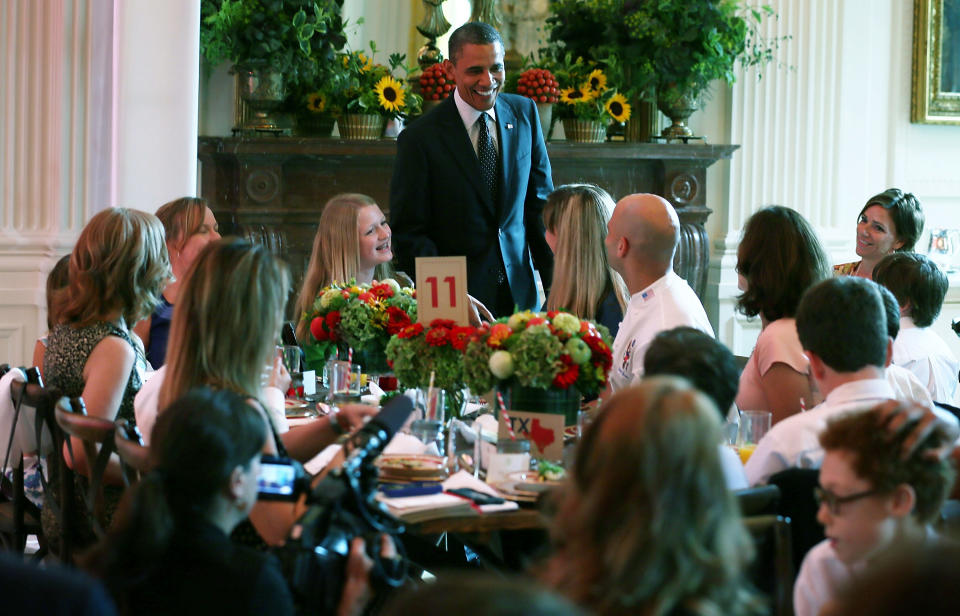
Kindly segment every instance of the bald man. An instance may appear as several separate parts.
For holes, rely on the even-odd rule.
[[[619,201],[609,222],[605,243],[610,264],[623,277],[631,296],[613,346],[613,363],[609,376],[610,390],[615,391],[628,386],[643,375],[643,359],[650,342],[659,332],[681,326],[690,326],[714,337],[714,332],[698,297],[685,281],[673,272],[673,259],[679,240],[679,222],[674,208],[661,196],[650,194],[632,194]]]

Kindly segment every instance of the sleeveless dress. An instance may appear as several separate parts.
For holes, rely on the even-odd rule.
[[[116,419],[124,419],[135,424],[133,401],[142,384],[141,371],[145,363],[142,352],[129,332],[113,323],[99,322],[85,327],[77,328],[67,324],[57,325],[49,336],[48,347],[44,357],[43,372],[46,386],[58,388],[64,396],[82,396],[85,383],[83,371],[88,358],[95,346],[108,336],[116,336],[128,343],[134,350],[136,357],[127,382]],[[77,512],[74,536],[76,540],[75,548],[81,548],[91,544],[97,539],[84,499],[88,486],[87,478],[76,475],[76,502]],[[102,515],[99,520],[101,527],[106,530],[118,505],[123,489],[116,486],[104,486],[104,501]],[[58,521],[49,505],[42,508],[42,522],[44,534],[52,549],[58,550],[61,533]],[[59,472],[56,464],[49,464],[50,479],[44,498],[47,504],[59,491]]]

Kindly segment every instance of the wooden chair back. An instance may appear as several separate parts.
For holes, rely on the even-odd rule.
[[[114,422],[101,418],[88,416],[82,398],[73,398],[61,397],[56,405],[55,412],[56,422],[65,433],[81,439],[87,463],[88,491],[84,497],[94,532],[100,537],[106,533],[99,522],[103,508],[103,477],[111,455],[114,451],[114,432],[116,427]],[[67,438],[68,455],[73,456],[72,446]]]
[[[124,477],[128,485],[136,481],[143,474],[149,472],[151,466],[149,458],[149,448],[143,444],[143,440],[137,427],[124,419],[116,421],[116,427],[114,438],[116,449],[123,465]]]
[[[11,401],[19,413],[17,420],[34,425],[36,443],[43,443],[45,432],[54,445],[48,460],[48,468],[59,463],[57,454],[59,445],[63,444],[63,434],[52,420],[54,403],[59,396],[57,390],[44,388],[38,368],[25,369],[26,380],[12,382],[10,390]],[[9,547],[22,555],[28,535],[33,534],[37,536],[40,548],[33,558],[39,559],[44,557],[48,551],[40,520],[40,510],[26,496],[24,485],[24,461],[22,453],[13,462],[13,473],[12,492],[10,501],[0,504],[0,531],[8,540]],[[50,505],[59,520],[63,512],[59,506],[55,498]],[[41,469],[40,480],[44,492],[49,492],[45,476]],[[4,443],[2,447],[7,448],[10,443]]]
[[[738,490],[734,492],[740,507],[741,515],[745,517],[752,516],[776,514],[780,499],[780,489],[775,485],[762,485]]]

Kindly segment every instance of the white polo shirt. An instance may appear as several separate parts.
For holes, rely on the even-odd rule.
[[[642,376],[644,355],[651,341],[659,332],[681,326],[691,326],[714,337],[714,332],[698,297],[684,279],[671,271],[646,288],[631,296],[612,349],[613,362],[609,375],[609,380],[613,391],[627,387]]]
[[[945,342],[929,328],[916,327],[911,317],[902,317],[900,321],[900,331],[894,342],[892,363],[905,368],[912,372],[927,389],[934,400],[960,407],[958,372],[960,363]]]

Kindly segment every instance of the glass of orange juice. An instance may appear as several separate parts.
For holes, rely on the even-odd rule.
[[[757,444],[770,429],[771,425],[772,415],[770,411],[741,411],[739,428],[737,436],[737,446],[741,460],[745,465],[748,460],[756,448]]]

